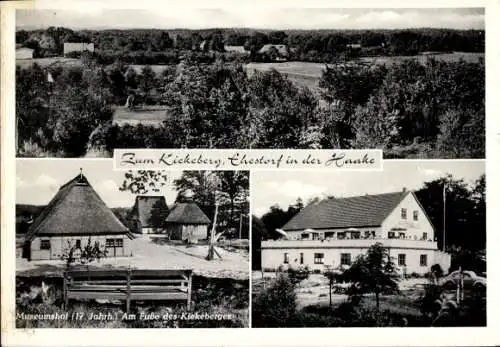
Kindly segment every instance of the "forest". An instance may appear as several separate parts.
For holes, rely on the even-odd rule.
[[[386,158],[484,158],[485,144],[485,66],[482,58],[477,62],[440,60],[429,57],[424,62],[410,58],[383,64],[371,64],[355,59],[320,59],[325,65],[314,89],[294,83],[289,76],[274,69],[249,72],[245,67],[244,61],[253,57],[233,59],[218,50],[225,44],[245,43],[254,51],[265,42],[287,42],[302,35],[310,35],[312,41],[340,35],[348,41],[379,42],[384,36],[383,47],[394,51],[383,54],[412,54],[398,51],[397,47],[413,42],[416,50],[431,49],[481,51],[481,31],[422,30],[418,31],[280,32],[254,33],[247,31],[181,31],[177,34],[145,30],[123,31],[85,31],[79,32],[50,28],[40,33],[17,32],[17,41],[28,42],[35,41],[53,49],[50,54],[60,54],[61,44],[66,40],[90,40],[98,45],[97,52],[80,54],[79,63],[67,65],[56,63],[44,66],[34,63],[27,67],[16,67],[17,156],[32,157],[48,156],[83,157],[91,150],[108,157],[115,148],[381,148]],[[171,54],[164,48],[180,43],[178,37],[211,37],[208,51],[190,50],[162,66],[130,65],[124,52],[142,55],[145,49],[152,54]],[[157,107],[162,114],[159,124],[119,124],[115,119],[118,105],[124,105],[132,95],[138,108]],[[103,49],[117,55],[105,63],[99,55]],[[300,39],[300,45],[290,46],[290,51],[300,52],[300,46],[309,40]],[[115,47],[120,39],[127,44],[119,50]],[[147,42],[148,46],[134,47],[133,42]],[[315,50],[305,47],[309,54]]]

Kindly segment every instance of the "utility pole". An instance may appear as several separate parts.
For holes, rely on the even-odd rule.
[[[446,208],[446,182],[444,182],[443,185],[443,252],[447,251],[446,250]]]

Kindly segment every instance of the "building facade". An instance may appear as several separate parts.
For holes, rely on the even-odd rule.
[[[133,232],[140,234],[151,234],[164,233],[166,232],[165,225],[165,220],[169,213],[169,210],[164,196],[137,196],[134,205],[128,217],[132,226]]]
[[[127,227],[125,227],[109,208],[105,204],[91,186],[84,175],[80,174],[60,188],[58,192],[35,220],[29,228],[25,237],[24,256],[30,260],[43,260],[56,259],[60,260],[68,253],[70,249],[74,247],[76,258],[89,242],[93,245],[98,242],[101,250],[105,250],[108,257],[132,256],[132,242],[133,236]]]
[[[191,242],[196,242],[200,240],[208,238],[208,225],[210,224],[210,220],[200,208],[197,204],[191,201],[183,203],[179,203],[174,206],[166,219],[166,229],[170,239],[175,240],[179,240]]]
[[[286,239],[274,241],[263,241],[261,247],[262,269],[276,269],[282,266],[307,266],[312,270],[321,271],[328,267],[345,267],[350,265],[360,254],[364,254],[374,243],[380,243],[387,248],[395,264],[403,273],[427,274],[433,264],[440,264],[445,271],[450,267],[450,256],[438,250],[433,227],[425,211],[413,192],[402,192],[337,199],[328,199],[306,207],[282,228],[287,235]]]

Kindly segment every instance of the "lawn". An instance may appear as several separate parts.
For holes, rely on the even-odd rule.
[[[48,58],[44,58],[22,59],[16,59],[16,65],[22,68],[26,68],[30,67],[35,63],[39,65],[40,67],[45,68],[56,64],[65,67],[77,66],[81,66],[81,61],[80,59],[61,57],[52,57]]]
[[[208,252],[208,246],[203,244],[197,245],[173,244],[165,239],[163,235],[140,235],[132,242],[133,252],[133,257],[106,258],[92,264],[92,268],[123,268],[150,269],[192,269],[195,275],[220,278],[230,278],[242,280],[249,278],[249,257],[248,250],[231,247],[223,248],[216,247],[222,257],[209,261],[204,258]],[[16,271],[18,275],[60,275],[64,270],[64,262],[60,260],[32,261],[17,258]]]
[[[130,124],[131,125],[136,125],[140,123],[144,125],[157,126],[159,127],[166,118],[167,116],[166,112],[166,108],[162,106],[139,106],[134,109],[130,109],[123,106],[116,106],[113,117],[113,123],[120,125]]]

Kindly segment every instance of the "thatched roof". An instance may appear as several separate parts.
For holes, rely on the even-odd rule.
[[[199,207],[196,203],[192,202],[186,203],[180,203],[176,204],[170,212],[166,220],[167,223],[188,224],[210,224],[210,220],[205,214]]]
[[[168,215],[169,210],[164,196],[136,196],[135,204],[134,205],[130,216],[131,218],[140,222],[142,227],[159,227],[159,225],[151,225],[151,221],[152,211],[156,209],[160,209],[163,214]]]
[[[400,191],[400,192],[342,198],[335,198],[327,199],[315,204],[308,205],[281,228],[284,230],[303,230],[308,228],[319,229],[361,227],[373,227],[380,226],[385,219],[410,192]]]
[[[48,236],[77,235],[86,236],[108,234],[127,234],[131,239],[133,237],[128,228],[124,226],[98,195],[89,183],[87,179],[83,174],[80,174],[62,186],[54,197],[32,224],[27,233],[26,240],[31,240],[36,236]]]

